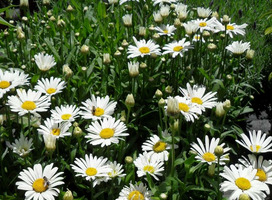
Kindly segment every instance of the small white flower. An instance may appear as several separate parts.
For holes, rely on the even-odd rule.
[[[160,6],[164,3],[168,3],[171,4],[172,3],[176,3],[177,0],[152,0],[153,2],[153,6],[157,5],[158,3]]]
[[[128,65],[129,74],[131,77],[135,77],[139,75],[139,62],[129,62]]]
[[[82,110],[80,114],[81,114],[84,119],[90,119],[94,120],[101,119],[105,117],[111,117],[111,115],[113,115],[115,107],[116,107],[117,103],[118,102],[112,101],[110,101],[110,99],[108,95],[104,97],[96,97],[93,95],[91,95],[91,99],[87,99],[84,103],[83,101],[82,104],[85,105],[80,107]]]
[[[244,168],[241,164],[237,167],[231,164],[230,168],[226,166],[224,167],[224,171],[220,174],[223,178],[227,179],[225,181],[220,184],[220,190],[224,193],[224,197],[231,200],[235,200],[239,199],[240,195],[245,194],[246,194],[253,200],[258,200],[265,199],[266,196],[265,191],[268,195],[269,193],[269,189],[267,185],[266,184],[255,179],[255,174],[256,176],[257,169],[253,169],[252,167]]]
[[[138,177],[146,176],[146,173],[150,174],[153,177],[157,180],[159,180],[157,176],[161,176],[164,174],[160,173],[164,170],[163,161],[157,159],[153,157],[152,159],[150,156],[151,155],[146,152],[143,152],[145,153],[139,155],[139,156],[134,162],[135,165],[138,169],[137,173]]]
[[[272,136],[267,137],[267,135],[260,130],[259,130],[256,132],[254,129],[253,132],[249,131],[249,139],[244,133],[240,135],[242,137],[242,141],[237,140],[235,141],[244,147],[253,153],[261,153],[272,152]]]
[[[190,36],[195,33],[197,32],[198,28],[198,23],[197,25],[194,21],[190,21],[186,23],[183,23],[183,26],[185,29],[186,34]]]
[[[121,191],[118,198],[115,200],[150,200],[151,198],[152,193],[148,189],[141,181],[139,184],[134,184],[130,183],[129,186],[125,186]]]
[[[11,148],[13,151],[15,153],[22,157],[26,156],[34,149],[32,148],[31,148],[33,144],[32,141],[33,141],[32,138],[29,139],[22,134],[20,134],[20,138],[15,140],[15,142],[10,145],[9,141],[8,143],[7,141],[7,146]]]
[[[126,2],[130,1],[134,1],[139,2],[139,0],[120,0],[119,4],[121,5]],[[146,0],[144,0],[144,1],[145,1]]]
[[[234,54],[239,55],[243,54],[246,50],[250,49],[250,42],[246,42],[244,43],[241,41],[236,41],[226,47],[226,49],[230,51]]]
[[[163,25],[160,27],[155,27],[154,29],[159,32],[157,33],[160,35],[165,35],[169,36],[174,35],[174,32],[176,29],[174,25],[172,25],[166,24],[168,25]]]
[[[29,91],[16,89],[17,95],[9,96],[8,97],[8,101],[7,105],[9,105],[11,109],[11,111],[16,112],[21,116],[25,114],[30,113],[36,115],[38,115],[37,111],[38,112],[46,112],[50,105],[50,100],[48,97],[44,95],[43,94],[43,97],[41,92],[32,91],[31,89],[27,90]]]
[[[36,84],[35,89],[49,96],[55,95],[56,94],[62,92],[62,91],[65,87],[65,82],[63,81],[59,78],[50,77],[50,79],[46,78],[47,79],[42,78],[41,80],[38,80],[37,85]]]
[[[223,148],[225,144],[223,143],[219,145],[219,138],[212,138],[210,141],[209,138],[206,134],[205,139],[205,147],[204,144],[199,138],[197,138],[198,144],[194,143],[191,146],[191,150],[196,152],[197,154],[196,159],[202,162],[207,163],[210,165],[213,163],[217,163],[218,162],[218,158],[215,154],[214,151],[217,146],[221,146],[223,149],[224,154],[220,157],[220,165],[224,165],[226,163],[223,161],[227,161],[226,155],[228,155],[229,154],[225,152],[227,152],[231,149],[227,147],[225,148]]]
[[[131,54],[127,57],[130,58],[132,58],[140,56],[143,57],[146,55],[149,55],[153,53],[159,55],[160,55],[160,52],[159,45],[156,45],[152,40],[148,40],[147,42],[143,39],[144,40],[136,41],[138,40],[134,37],[133,36],[134,43],[135,41],[136,46],[129,45],[128,48],[128,54]]]
[[[109,177],[108,173],[110,173],[112,171],[110,167],[106,164],[108,160],[107,158],[93,156],[92,154],[87,155],[86,153],[85,158],[86,159],[80,158],[76,158],[75,161],[75,165],[73,164],[71,164],[72,169],[75,171],[76,175],[76,176],[80,176],[85,178],[88,182],[90,179],[93,183],[93,187],[100,184],[101,182],[106,181],[110,178]]]
[[[162,17],[166,17],[169,16],[170,12],[170,6],[166,5],[162,5],[161,7],[160,5],[160,13]]]
[[[33,168],[28,167],[28,169],[24,169],[24,170],[20,172],[18,178],[22,180],[23,181],[17,181],[16,184],[17,185],[19,190],[23,190],[26,191],[25,194],[25,199],[30,200],[30,199],[41,200],[50,200],[48,199],[54,200],[56,196],[57,197],[60,192],[60,190],[56,187],[64,184],[62,176],[63,172],[59,172],[57,173],[58,168],[57,167],[53,167],[53,163],[50,164],[45,166],[43,170],[41,164],[35,164]]]
[[[40,70],[43,71],[47,71],[52,68],[52,67],[56,65],[56,63],[54,57],[50,55],[46,54],[44,56],[44,53],[39,53],[35,55],[34,56],[35,62]]]
[[[174,58],[178,55],[180,55],[180,57],[183,57],[183,53],[187,51],[189,50],[187,49],[192,49],[193,47],[191,46],[189,41],[185,42],[186,40],[186,38],[183,38],[183,39],[179,41],[175,41],[171,43],[167,44],[163,47],[163,50],[165,50],[163,53],[163,55],[168,53],[172,54],[173,59]]]
[[[123,16],[122,19],[125,26],[132,26],[132,14],[127,14]]]
[[[79,117],[79,108],[75,108],[77,107],[74,105],[65,105],[67,106],[61,105],[60,107],[58,106],[53,110],[51,110],[51,112],[53,120],[55,120],[56,123],[67,122],[72,122],[77,118]]]
[[[206,18],[202,19],[197,19],[193,21],[198,27],[198,29],[199,29],[201,33],[205,30],[215,32],[220,31],[218,30],[217,30],[214,28],[218,26],[217,21],[215,17],[214,17],[210,19]]]
[[[47,118],[44,122],[45,125],[40,125],[39,129],[37,130],[39,134],[51,134],[57,137],[57,139],[60,138],[67,136],[71,136],[71,133],[69,131],[69,127],[72,125],[69,123],[58,123],[54,120],[51,118]]]
[[[108,118],[102,118],[104,119],[98,121],[94,121],[87,129],[89,133],[84,137],[88,139],[87,143],[88,142],[93,145],[100,145],[101,143],[101,147],[108,146],[112,144],[118,144],[120,139],[121,140],[125,140],[124,139],[120,137],[124,136],[128,136],[129,134],[125,132],[127,129],[124,123],[119,120],[115,121],[115,118],[110,117]]]
[[[207,18],[212,14],[212,10],[208,8],[198,7],[197,8],[197,12],[199,17],[203,18]]]
[[[111,179],[118,177],[123,177],[127,175],[125,174],[123,174],[124,169],[122,169],[123,166],[115,161],[113,162],[109,162],[108,164],[111,170],[108,174]]]

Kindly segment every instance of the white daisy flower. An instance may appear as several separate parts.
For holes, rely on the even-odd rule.
[[[259,181],[272,185],[272,168],[271,161],[265,160],[263,160],[263,156],[259,156],[257,160],[257,157],[253,154],[249,154],[248,156],[249,160],[243,156],[243,159],[240,158],[239,161],[241,164],[247,168],[248,167],[252,167],[257,170],[256,176],[257,176]]]
[[[217,23],[216,17],[215,19],[214,17],[210,19],[206,18],[202,19],[197,19],[193,21],[198,27],[198,29],[199,29],[201,33],[205,30],[214,32],[215,31],[215,27],[218,26]]]
[[[80,158],[81,159],[77,158],[75,160],[75,165],[71,164],[72,169],[76,172],[76,176],[80,176],[85,178],[88,181],[93,181],[93,187],[100,184],[101,182],[106,181],[109,179],[109,175],[108,175],[112,170],[107,164],[108,159],[106,158],[93,156],[92,154],[87,155],[86,153],[85,158],[86,159]]]
[[[120,139],[121,140],[125,140],[124,139],[120,137],[124,136],[128,136],[129,134],[124,132],[128,130],[127,129],[125,124],[119,120],[115,121],[115,118],[109,117],[110,118],[105,118],[101,120],[97,121],[95,121],[86,129],[89,133],[84,137],[90,140],[86,141],[93,145],[100,145],[101,143],[101,147],[108,146],[112,144],[118,144]]]
[[[162,5],[161,7],[160,5],[160,13],[162,17],[168,17],[170,13],[170,6],[166,5]]]
[[[143,152],[145,153],[139,155],[139,156],[134,162],[135,165],[138,169],[137,173],[138,177],[146,176],[146,173],[148,173],[158,181],[160,179],[156,176],[161,176],[164,174],[160,173],[164,170],[163,161],[153,158],[155,157],[151,158],[150,156],[151,155],[146,152]]]
[[[212,10],[208,8],[201,7],[197,7],[197,12],[199,17],[202,18],[207,18],[212,14]]]
[[[179,106],[179,109],[181,113],[185,118],[186,121],[190,121],[194,122],[195,119],[198,119],[198,115],[200,115],[202,113],[200,108],[199,108],[188,99],[185,97],[176,96],[175,98],[178,102]]]
[[[62,91],[65,87],[65,82],[63,81],[59,78],[50,77],[50,79],[46,78],[47,79],[42,78],[41,80],[38,80],[37,85],[36,84],[35,89],[49,96],[55,95],[56,94],[62,92]]]
[[[188,6],[182,3],[177,3],[175,7],[175,11],[178,15],[180,12],[187,12],[188,14],[187,8]]]
[[[96,97],[93,95],[92,94],[91,99],[88,99],[84,102],[81,103],[85,106],[80,107],[83,111],[80,113],[84,119],[90,119],[95,120],[100,119],[106,117],[110,117],[114,112],[117,102],[111,101],[108,95],[105,97]]]
[[[60,123],[54,122],[56,121],[51,118],[47,118],[44,122],[45,125],[40,125],[38,130],[37,130],[39,134],[43,134],[41,135],[47,134],[51,134],[55,136],[56,136],[57,140],[59,138],[62,138],[66,136],[71,136],[71,132],[70,134],[69,129],[71,125],[70,123]]]
[[[269,189],[267,185],[266,184],[255,179],[255,176],[257,172],[257,169],[253,169],[252,167],[244,168],[241,164],[237,167],[231,164],[230,168],[226,166],[225,165],[223,173],[220,173],[221,176],[226,179],[225,181],[220,184],[220,190],[224,193],[224,197],[225,197],[230,200],[235,200],[239,199],[240,195],[246,194],[247,195],[253,200],[258,200],[265,199],[266,196],[265,191],[268,195],[269,193]]]
[[[160,139],[157,135],[153,135],[153,136],[149,138],[150,139],[145,142],[144,142],[142,146],[142,150],[147,152],[150,155],[151,159],[159,160],[163,161],[167,161],[169,156],[169,152],[167,150],[171,149],[170,148],[170,146],[165,142]]]
[[[124,169],[123,168],[122,170],[123,166],[115,161],[113,162],[109,162],[108,164],[111,170],[108,174],[111,179],[118,177],[123,177],[127,175],[125,174],[123,174]]]
[[[199,42],[201,39],[202,43],[205,43],[205,40],[203,36],[202,39],[200,34],[195,34],[193,37],[192,41],[197,42]]]
[[[246,24],[238,25],[234,23],[230,23],[225,26],[222,26],[222,31],[225,31],[226,28],[226,33],[232,38],[233,38],[233,34],[237,35],[238,34],[242,35],[243,37],[245,34],[245,29],[248,25]]]
[[[207,108],[211,109],[217,105],[217,98],[214,96],[218,93],[214,92],[209,92],[205,94],[206,88],[205,86],[201,85],[202,86],[194,85],[192,88],[189,83],[186,84],[187,88],[188,89],[182,88],[180,87],[179,89],[182,94],[194,104],[203,111]]]
[[[163,53],[163,55],[168,53],[172,54],[173,59],[174,58],[178,55],[180,55],[180,57],[183,57],[183,53],[187,51],[189,50],[187,49],[192,49],[193,47],[191,46],[189,41],[185,42],[186,40],[186,38],[183,38],[182,40],[171,42],[173,43],[166,44],[163,48],[163,50],[165,50]]]
[[[37,200],[54,200],[56,196],[57,197],[60,192],[60,190],[56,187],[64,184],[62,176],[63,172],[59,172],[57,173],[58,168],[57,167],[53,167],[53,163],[51,163],[51,164],[44,167],[44,170],[41,165],[42,164],[35,164],[33,168],[33,169],[29,167],[20,172],[18,178],[22,180],[15,183],[17,184],[19,190],[23,190],[26,191],[25,194],[25,199],[28,200],[34,199]]]
[[[153,29],[159,32],[157,33],[162,36],[162,35],[166,35],[169,36],[174,35],[174,32],[176,29],[174,25],[172,25],[166,24],[168,25],[163,25],[160,27],[158,27],[158,26]]]
[[[150,200],[151,198],[152,193],[148,189],[141,181],[140,184],[134,184],[130,183],[129,186],[125,186],[121,191],[118,198],[116,200]]]
[[[183,23],[183,26],[187,35],[191,36],[192,34],[196,33],[199,27],[198,24],[193,21],[190,21],[186,23]]]
[[[254,132],[249,131],[249,139],[244,133],[240,135],[242,137],[242,141],[237,140],[235,141],[244,147],[253,153],[261,153],[272,152],[272,145],[271,140],[272,142],[272,136],[267,137],[267,135],[260,130],[259,130],[258,129],[257,134],[255,130],[252,131]]]
[[[56,123],[67,122],[72,122],[77,118],[79,117],[80,110],[74,105],[65,105],[67,106],[61,105],[60,107],[58,106],[53,110],[51,110],[51,116]]]
[[[20,138],[15,140],[15,142],[11,144],[8,142],[7,141],[7,146],[12,149],[14,153],[18,154],[19,156],[24,157],[28,155],[33,149],[34,148],[31,148],[33,144],[32,141],[34,140],[31,138],[29,139],[22,134],[20,134]]]
[[[229,154],[225,152],[227,152],[231,149],[227,147],[225,149],[224,146],[225,144],[223,143],[219,145],[219,138],[212,138],[210,141],[209,138],[206,134],[205,139],[205,147],[202,141],[198,138],[197,137],[198,144],[194,143],[191,146],[191,150],[196,152],[197,154],[196,159],[202,162],[207,163],[210,165],[213,163],[217,163],[218,161],[218,159],[214,152],[216,147],[220,145],[223,149],[224,154],[220,157],[220,165],[225,165],[225,162],[223,161],[227,161],[229,160],[225,157]]]
[[[236,55],[240,55],[244,53],[246,50],[250,49],[250,42],[246,42],[244,43],[241,41],[236,41],[226,47],[226,49],[230,51],[234,54]]]
[[[140,56],[143,57],[146,55],[155,54],[160,55],[160,52],[159,45],[155,44],[152,40],[148,40],[147,43],[145,39],[143,39],[139,41],[134,37],[133,36],[134,43],[135,41],[136,46],[130,45],[128,47],[128,52],[126,53],[131,54],[127,57],[130,58],[132,58]]]
[[[46,95],[42,96],[41,92],[32,91],[31,89],[27,90],[29,91],[23,90],[16,89],[17,95],[9,96],[8,95],[8,100],[7,105],[11,106],[10,107],[12,112],[17,112],[21,116],[25,114],[30,113],[38,116],[37,112],[46,112],[50,105],[50,100]]]
[[[35,55],[34,56],[35,62],[40,70],[43,71],[47,71],[52,68],[52,67],[56,65],[56,63],[54,57],[50,55],[46,54],[44,56],[44,53],[39,53]]]
[[[4,94],[8,92],[12,89],[18,86],[26,85],[28,84],[28,80],[29,78],[27,74],[23,74],[25,73],[22,71],[16,70],[12,68],[11,69],[7,71],[2,71],[0,68],[0,99],[2,98]]]
[[[152,0],[153,2],[153,6],[157,5],[158,3],[160,6],[164,3],[170,3],[168,4],[176,3],[177,0]]]

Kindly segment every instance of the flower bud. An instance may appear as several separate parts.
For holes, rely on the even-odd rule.
[[[253,100],[254,98],[254,96],[253,95],[248,96],[251,97],[249,98]]]
[[[52,16],[52,10],[48,10],[47,14],[48,16]]]
[[[248,194],[244,193],[242,193],[241,195],[240,193],[239,200],[250,200],[251,199]]]
[[[177,118],[179,115],[180,114],[179,105],[178,101],[174,98],[173,97],[169,97],[167,101],[167,107],[166,112],[167,110],[167,115],[171,117]]]
[[[156,98],[160,98],[164,95],[163,94],[158,88],[155,93]]]
[[[214,18],[219,19],[219,15],[217,11],[216,11],[212,13],[212,17],[216,17]]]
[[[165,100],[162,98],[161,98],[158,103],[159,108],[160,107],[164,107],[165,105]]]
[[[111,63],[110,54],[108,53],[104,53],[103,56],[103,63],[106,64],[110,64]]]
[[[115,57],[117,57],[121,55],[122,55],[120,51],[118,49],[114,54]]]
[[[164,200],[168,199],[166,198],[168,197],[166,193],[161,193],[160,195],[160,199]]]
[[[84,13],[85,12],[88,10],[88,6],[85,6],[83,9]]]
[[[144,69],[145,68],[147,67],[147,64],[143,62],[140,64],[140,68]]]
[[[82,129],[78,126],[77,125],[74,129],[73,134],[75,137],[80,137],[82,134]]]
[[[25,16],[23,16],[22,19],[22,21],[27,22],[28,20],[29,19]]]
[[[152,36],[154,40],[155,39],[156,40],[160,38],[160,35],[158,33],[154,33]]]
[[[217,49],[217,46],[213,43],[209,43],[211,44],[208,44],[207,48],[211,51],[213,51]]]
[[[52,0],[44,0],[42,1],[43,5],[49,5],[51,1]]]
[[[124,47],[127,47],[129,45],[127,41],[125,39],[123,40],[121,45]]]
[[[174,21],[174,25],[176,28],[181,26],[181,22],[179,18],[176,18]]]
[[[215,113],[217,117],[223,117],[225,114],[226,113],[223,107],[223,103],[222,102],[218,102],[216,106]]]
[[[170,125],[171,131],[174,132],[178,132],[179,128],[179,120],[177,119],[173,121],[175,122],[174,123]]]
[[[74,10],[74,8],[70,5],[69,4],[66,10],[68,12],[73,12]]]
[[[58,17],[57,25],[60,29],[61,28],[65,27],[66,23],[65,24],[64,20],[61,19],[59,15]]]
[[[254,56],[255,52],[255,51],[250,49],[249,50],[248,49],[246,53],[246,57],[248,60],[252,60]]]
[[[212,127],[208,124],[205,124],[204,126],[204,130],[209,131],[211,128]]]
[[[128,27],[131,26],[132,26],[132,14],[127,14],[122,17],[122,18],[124,25]]]
[[[225,77],[229,80],[232,80],[232,75],[229,74]]]
[[[130,77],[135,77],[139,75],[139,62],[129,62],[128,64],[128,68]]]
[[[153,17],[155,22],[158,23],[162,22],[163,19],[160,13],[159,12],[155,12],[154,14],[153,12]],[[150,28],[149,27],[149,29],[150,29]]]
[[[125,157],[125,161],[128,165],[129,164],[133,163],[133,158],[131,156],[127,156]]]
[[[68,188],[63,197],[63,200],[73,200],[74,199],[72,193]]]
[[[46,150],[50,153],[53,153],[55,151],[56,147],[56,136],[55,136],[52,134],[44,134],[43,136]]]
[[[208,31],[203,31],[203,37],[207,38],[210,37],[210,32]]]
[[[225,111],[227,111],[231,108],[231,104],[230,99],[229,101],[228,99],[223,102],[223,107]]]
[[[169,16],[170,12],[170,7],[168,5],[164,5],[160,7],[160,13],[163,18],[165,18]]]
[[[56,18],[53,16],[52,16],[48,19],[51,21],[56,21]]]
[[[133,107],[134,107],[135,103],[135,101],[133,95],[134,94],[128,94],[125,101],[125,105],[130,108]]]
[[[88,46],[84,44],[81,48],[80,50],[82,54],[88,54],[89,52],[89,46]]]
[[[140,28],[139,26],[139,35],[143,37],[146,35],[146,28],[141,26]]]
[[[29,5],[29,1],[27,0],[20,0],[20,7],[28,7]]]
[[[215,155],[218,157],[222,156],[224,152],[224,149],[220,146],[216,146],[215,150],[214,151]]]
[[[224,24],[228,24],[230,21],[230,19],[228,15],[223,15],[223,20],[222,20]]]
[[[168,85],[165,89],[165,92],[169,94],[171,94],[173,92],[173,88],[172,87]]]
[[[70,68],[68,64],[64,64],[66,65],[63,65],[63,73],[65,77],[66,78],[70,78],[73,74],[73,72]]]

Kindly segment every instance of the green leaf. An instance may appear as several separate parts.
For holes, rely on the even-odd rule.
[[[14,27],[14,26],[10,24],[6,21],[0,16],[0,24],[10,27]]]
[[[9,9],[9,8],[16,7],[16,5],[10,5],[10,6],[3,8],[0,9],[0,13],[1,13]]]
[[[49,39],[50,38],[45,38],[45,40],[44,40],[47,45],[54,55],[55,56],[57,61],[60,61],[61,60],[59,55],[57,51]]]
[[[176,159],[174,163],[175,168],[177,165],[180,165],[184,163],[184,159],[182,158],[178,158],[180,159]]]
[[[264,34],[267,35],[271,33],[272,33],[272,27],[268,27],[265,31]]]
[[[208,80],[211,81],[211,79],[207,73],[206,73],[205,69],[201,68],[198,68],[198,69],[203,76]]]
[[[271,72],[268,77],[268,81],[270,81],[272,78],[272,72]]]

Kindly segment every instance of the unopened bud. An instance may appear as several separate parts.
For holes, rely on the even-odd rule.
[[[55,151],[56,147],[56,136],[52,134],[44,134],[43,136],[46,150],[50,153],[53,153]]]
[[[51,21],[56,21],[56,18],[53,16],[52,16],[48,19]]]
[[[254,56],[255,52],[255,51],[250,49],[249,50],[248,49],[246,53],[246,57],[248,60],[252,60]]]
[[[71,12],[75,11],[74,10],[74,8],[70,5],[69,4],[66,10],[66,11]]]
[[[224,116],[226,112],[223,107],[223,103],[222,102],[218,102],[216,106],[215,113],[217,117],[223,117]]]
[[[124,47],[127,47],[129,45],[127,41],[125,40],[123,40],[121,45]]]
[[[211,127],[209,124],[205,124],[204,127],[205,130],[208,131],[212,128]]]
[[[174,21],[174,25],[176,28],[181,26],[181,22],[179,18],[176,18]]]
[[[216,17],[214,18],[219,19],[219,16],[218,11],[217,13],[216,11],[212,13],[212,17]]]
[[[158,89],[157,89],[155,93],[155,95],[157,98],[161,98],[163,95],[162,91]]]
[[[20,6],[23,7],[28,7],[29,5],[29,1],[27,0],[20,0]]]
[[[215,165],[216,167],[215,163],[211,163],[213,164],[209,165],[208,170],[208,175],[212,177],[213,175],[214,177],[215,171]]]
[[[244,193],[242,193],[241,195],[240,193],[239,200],[250,200],[251,199],[248,194]]]
[[[169,86],[169,85],[165,88],[165,92],[169,94],[170,94],[174,91],[173,90],[172,86]]]
[[[128,165],[129,164],[133,163],[133,158],[131,156],[127,156],[125,157],[125,161]]]
[[[141,26],[140,28],[139,26],[139,35],[144,37],[146,34],[146,28]]]
[[[230,19],[228,15],[223,15],[223,20],[222,20],[224,24],[228,24],[230,21]]]
[[[52,0],[44,0],[42,1],[43,5],[49,5],[51,1]]]
[[[60,15],[58,18],[57,25],[59,28],[65,27],[66,23],[65,24],[64,20],[60,19]]]
[[[173,124],[170,125],[171,131],[174,132],[178,132],[179,128],[179,121],[180,120],[176,119]]]
[[[89,52],[89,46],[88,46],[84,44],[81,48],[82,49],[80,49],[82,54],[88,54]]]
[[[118,49],[114,54],[115,57],[117,57],[121,55],[122,55],[120,51]]]
[[[70,68],[68,64],[64,64],[66,65],[63,65],[63,73],[65,77],[66,78],[70,78],[72,76],[73,72]]]
[[[103,56],[103,63],[106,64],[110,64],[111,63],[110,54],[108,53],[104,53]]]
[[[176,118],[178,117],[180,113],[178,101],[174,98],[173,97],[169,97],[167,101],[167,110],[166,108],[167,114],[168,116]]]
[[[223,107],[225,111],[227,111],[231,108],[231,104],[230,99],[229,101],[228,99],[223,102]]]
[[[147,67],[147,64],[143,62],[140,64],[140,68],[144,69],[145,68]]]
[[[213,43],[209,43],[211,44],[208,44],[207,48],[211,51],[213,51],[217,49],[217,46]]]
[[[168,197],[166,193],[161,193],[160,195],[160,199],[164,200],[168,199],[166,198]]]
[[[214,151],[215,155],[218,157],[222,156],[224,152],[224,149],[220,146],[216,146],[215,150]]]
[[[72,193],[68,188],[63,197],[63,200],[73,200],[74,199]]]
[[[78,126],[74,128],[73,135],[76,137],[80,137],[82,134],[82,129]]]
[[[160,107],[164,107],[165,105],[165,100],[162,98],[161,98],[158,103],[159,108]]]
[[[134,107],[135,103],[135,101],[133,95],[134,94],[128,94],[125,101],[125,105],[128,107]]]
[[[203,32],[203,37],[208,38],[206,37],[210,37],[210,32],[206,31]]]
[[[225,77],[229,80],[232,80],[232,75],[229,74]]]

